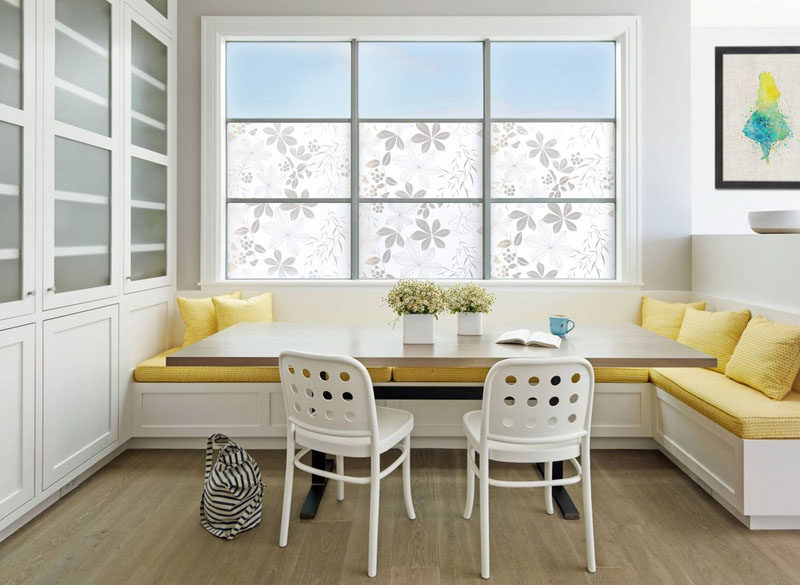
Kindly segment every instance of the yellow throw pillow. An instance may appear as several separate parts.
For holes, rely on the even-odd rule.
[[[186,347],[217,332],[217,319],[214,305],[211,297],[199,298],[178,297],[177,301],[180,312],[186,328],[184,335],[183,347]],[[237,291],[226,295],[222,295],[218,298],[241,299],[241,293]]]
[[[717,366],[710,369],[723,373],[728,362],[751,316],[750,310],[709,312],[698,310],[692,307],[687,307],[677,341],[682,344],[711,355],[717,358]]]
[[[692,303],[672,303],[652,298],[647,296],[643,296],[641,305],[642,319],[642,327],[670,339],[677,341],[687,306],[700,310],[704,310],[707,302],[703,301]]]
[[[774,400],[780,400],[789,393],[800,368],[800,327],[776,323],[758,315],[751,320],[745,329],[727,365],[725,372],[726,376],[760,391]]]
[[[267,292],[244,300],[226,299],[216,297],[212,299],[214,305],[216,309],[217,323],[220,331],[240,322],[273,322],[272,297],[272,292]]]

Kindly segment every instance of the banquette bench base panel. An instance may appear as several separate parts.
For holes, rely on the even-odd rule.
[[[661,389],[655,388],[656,395],[654,437],[662,451],[745,525],[752,529],[800,529],[800,490],[794,489],[800,480],[800,466],[796,455],[800,450],[800,439],[741,439]]]
[[[132,387],[132,437],[168,438],[185,437],[205,437],[217,431],[235,437],[285,437],[285,417],[280,383],[143,383],[133,382]],[[618,383],[596,384],[593,421],[593,438],[652,438],[652,385],[648,383],[630,384]],[[415,415],[415,445],[446,448],[454,445],[453,439],[463,440],[462,417],[465,412],[481,409],[479,400],[378,400],[379,404],[409,410]],[[637,443],[616,440],[606,443],[621,448],[636,448]],[[402,386],[413,392],[413,385],[405,382]],[[455,390],[465,384],[450,384]],[[376,385],[377,394],[386,385]]]

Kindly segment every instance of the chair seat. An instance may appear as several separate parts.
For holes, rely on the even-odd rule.
[[[489,440],[489,459],[497,461],[517,463],[534,463],[550,461],[560,461],[578,457],[580,453],[580,439],[572,440],[574,441],[544,444],[519,444]],[[480,446],[481,411],[472,411],[465,414],[463,418],[463,427],[469,443],[472,448],[479,450]]]
[[[295,435],[296,443],[300,446],[334,455],[340,455],[348,457],[370,457],[370,437],[338,437],[310,431],[297,427]],[[379,453],[384,453],[402,441],[406,436],[410,434],[414,426],[414,418],[410,412],[386,407],[376,407],[379,436],[378,449]]]

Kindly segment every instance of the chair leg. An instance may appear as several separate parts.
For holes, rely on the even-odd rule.
[[[554,514],[552,491],[552,486],[545,486],[545,495],[546,513],[550,515]],[[545,481],[552,481],[553,475],[553,465],[552,461],[545,462]]]
[[[344,501],[344,487],[345,483],[344,480],[337,480],[337,501]],[[336,472],[341,475],[345,474],[344,473],[344,457],[340,455],[336,455]]]
[[[481,454],[480,463],[480,503],[480,519],[481,541],[481,576],[485,579],[490,578],[490,552],[489,529],[489,485],[488,481],[489,469],[489,463],[488,458]]]
[[[595,548],[593,526],[593,516],[591,492],[590,458],[588,444],[586,449],[582,451],[581,459],[582,473],[583,511],[585,527],[585,533],[587,552],[587,568],[590,573],[596,573],[596,567]]]
[[[402,464],[403,488],[406,508],[409,519],[415,519],[415,512],[413,504],[411,489],[411,466],[410,435],[405,437],[404,442],[404,454],[405,458]]]
[[[288,540],[289,519],[291,511],[291,504],[293,484],[294,466],[294,442],[291,436],[287,436],[286,461],[284,489],[282,513],[279,541],[279,547],[286,547]]]
[[[467,466],[466,470],[467,476],[467,480],[466,503],[463,515],[464,519],[470,519],[472,512],[474,503],[475,481],[475,476],[470,464],[474,461],[475,451],[469,445],[467,448]]]
[[[370,507],[369,524],[368,547],[368,576],[372,577],[376,576],[377,570],[377,546],[378,542],[379,510],[380,487],[379,472],[379,466],[373,461],[372,466],[370,486]]]

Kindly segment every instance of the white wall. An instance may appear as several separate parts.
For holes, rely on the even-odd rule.
[[[178,289],[195,289],[199,280],[200,240],[200,15],[486,15],[570,15],[641,14],[643,47],[642,80],[641,160],[642,188],[643,279],[646,288],[687,290],[690,286],[690,260],[689,101],[689,0],[671,0],[667,2],[643,0],[540,0],[534,3],[526,0],[442,0],[408,0],[401,2],[386,0],[273,0],[266,2],[259,0],[180,0],[178,12],[178,209]]]
[[[796,0],[692,0],[691,83],[691,144],[692,234],[750,234],[747,218],[747,211],[769,209],[800,209],[800,193],[796,190],[734,190],[730,189],[716,190],[714,185],[715,117],[715,75],[714,50],[715,46],[800,45],[800,3]]]

